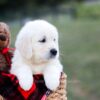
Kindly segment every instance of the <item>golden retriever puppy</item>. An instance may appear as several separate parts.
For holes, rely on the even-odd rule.
[[[12,67],[10,71],[13,74],[18,78],[20,86],[25,90],[29,90],[31,88],[34,81],[33,76],[33,74],[38,74],[42,73],[44,77],[45,83],[48,89],[49,88],[51,90],[56,90],[59,85],[60,81],[61,72],[63,71],[63,68],[59,60],[59,54],[58,37],[58,32],[55,26],[43,20],[34,20],[36,21],[31,21],[25,24],[20,31],[17,37],[15,45],[16,48],[13,59],[12,60]]]

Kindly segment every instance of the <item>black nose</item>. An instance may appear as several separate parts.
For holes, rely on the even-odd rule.
[[[51,49],[50,52],[52,56],[56,56],[57,52],[57,50],[55,49]]]
[[[2,41],[6,41],[6,36],[2,35],[0,35],[0,40]]]

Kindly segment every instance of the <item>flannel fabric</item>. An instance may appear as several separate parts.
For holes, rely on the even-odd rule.
[[[0,74],[0,95],[2,95],[5,99],[6,100],[41,100],[41,99],[44,95],[48,89],[46,88],[44,80],[42,75],[36,75],[32,76],[34,77],[34,83],[32,87],[29,91],[25,91],[21,89],[18,83],[18,81],[16,77],[14,75],[7,73],[1,71]]]
[[[50,94],[46,94],[49,90],[46,88],[44,80],[43,75],[35,75],[33,76],[34,80],[34,82],[32,88],[28,91],[24,91],[19,85],[17,78],[13,75],[9,73],[9,70],[11,66],[11,57],[12,59],[14,49],[9,48],[5,48],[1,50],[0,51],[0,95],[2,95],[5,99],[6,100],[40,100],[45,97],[46,98],[44,100],[45,100],[48,95]]]

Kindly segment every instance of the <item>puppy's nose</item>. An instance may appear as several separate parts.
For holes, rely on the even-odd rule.
[[[56,56],[57,52],[57,50],[55,49],[51,49],[50,52],[52,56]]]
[[[2,41],[6,41],[6,36],[2,35],[0,35],[0,40]]]

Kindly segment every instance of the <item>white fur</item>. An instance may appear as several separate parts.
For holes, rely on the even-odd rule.
[[[33,76],[32,78],[33,74],[36,74],[41,73],[44,75],[44,79],[47,87],[48,88],[52,90],[56,90],[59,85],[60,81],[60,76],[63,69],[61,64],[59,60],[59,55],[58,38],[58,33],[56,27],[47,22],[43,20],[35,20],[37,21],[33,21],[26,23],[26,24],[21,30],[18,35],[17,38],[15,45],[16,48],[13,59],[12,60],[12,67],[10,71],[13,74],[18,78],[20,86],[25,90],[29,90],[31,87],[34,81]],[[50,58],[50,51],[53,47],[54,48],[57,50],[57,54],[56,57],[52,58]],[[40,40],[44,39],[42,38],[46,38],[46,42],[45,43],[41,43]],[[56,38],[56,42],[55,40]]]

